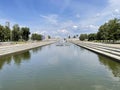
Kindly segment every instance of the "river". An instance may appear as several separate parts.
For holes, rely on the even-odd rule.
[[[37,48],[27,51],[9,55],[8,56],[0,57],[0,90],[120,90],[120,63],[116,62],[111,59],[101,55],[95,53],[85,49],[77,46],[73,44],[71,44],[68,46],[56,46],[56,44],[46,46]]]

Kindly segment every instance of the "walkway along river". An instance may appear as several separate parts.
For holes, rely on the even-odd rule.
[[[0,90],[119,90],[120,88],[120,63],[115,62],[111,59],[95,53],[85,49],[77,46],[73,44],[70,44],[70,46],[56,46],[56,44],[52,44],[52,45],[45,46],[22,52],[16,54],[12,54],[5,57],[1,57],[0,60]]]

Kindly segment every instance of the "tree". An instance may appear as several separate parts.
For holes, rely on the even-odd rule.
[[[96,35],[97,37],[96,33],[92,33],[88,35],[88,41],[91,41],[96,40]]]
[[[27,41],[29,39],[29,35],[30,33],[29,28],[25,27],[22,27],[21,30],[21,36],[23,40]]]
[[[15,41],[19,41],[17,40],[21,39],[21,35],[20,28],[18,24],[16,24],[13,26],[12,35],[12,40]]]
[[[113,40],[114,43],[115,40],[119,40],[120,38],[120,19],[115,18],[111,20],[110,20],[106,23],[100,26],[99,30],[97,34],[97,39],[102,40]]]
[[[79,40],[84,41],[86,39],[88,39],[88,35],[86,34],[81,34],[79,38]]]
[[[13,27],[12,32],[11,30],[8,26],[4,26],[0,25],[0,41],[3,41],[1,42],[5,41],[9,41],[10,39],[14,41],[19,41],[17,40],[23,39],[27,41],[29,39],[29,35],[30,33],[29,28],[25,27],[22,27],[21,30],[18,24],[15,24]]]
[[[4,41],[4,34],[3,31],[4,33],[4,28],[1,24],[0,26],[0,41]]]
[[[35,33],[33,35],[32,33],[31,39],[34,40],[42,40],[42,35]]]
[[[72,37],[68,36],[69,39]]]
[[[116,34],[118,33],[119,35],[120,25],[120,19],[115,18],[115,19],[109,21],[108,24],[109,32],[108,30],[109,36],[109,37],[112,41],[113,40],[114,43],[114,40],[118,40],[118,38],[116,38]]]
[[[116,40],[120,40],[120,29],[118,29],[114,34],[114,39]]]
[[[79,35],[76,35],[77,38]]]
[[[108,40],[109,38],[109,36],[108,29],[109,31],[108,27],[108,23],[103,24],[105,25],[101,25],[97,34],[97,39],[102,40]]]
[[[75,34],[73,37],[74,38],[76,38]]]
[[[4,39],[5,41],[9,41],[10,39],[10,35],[11,31],[9,27],[7,26],[5,26],[4,31]]]
[[[48,39],[51,39],[51,37],[52,36],[48,35]]]

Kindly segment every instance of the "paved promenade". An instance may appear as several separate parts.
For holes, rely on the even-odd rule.
[[[114,59],[118,61],[120,61],[120,44],[106,44],[102,43],[88,42],[76,40],[71,40],[73,41],[69,41],[79,46],[87,49],[95,52],[106,56]]]
[[[48,40],[50,41],[45,41],[35,42],[31,42],[22,44],[8,45],[4,46],[0,46],[0,56],[2,56],[14,53],[22,51],[27,50],[38,47],[50,44],[57,42],[54,40]]]

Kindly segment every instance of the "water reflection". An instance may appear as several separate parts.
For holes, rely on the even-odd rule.
[[[1,86],[0,90],[27,90],[25,89],[32,90],[119,90],[120,88],[119,78],[114,78],[114,76],[119,77],[120,64],[116,62],[112,61],[107,58],[100,55],[98,56],[97,54],[82,48],[78,47],[77,46],[72,44],[69,46],[56,46],[55,44],[43,47],[41,52],[41,48],[36,48],[32,50],[28,51],[24,53],[18,53],[17,55],[13,55],[8,57],[4,57],[3,61],[0,61],[4,64],[0,66],[3,67],[4,65],[4,69],[0,70],[0,86]],[[8,66],[7,63],[11,63]],[[20,65],[20,68],[17,67]],[[7,60],[4,59],[6,58]]]
[[[99,59],[100,62],[102,62],[100,63],[104,65],[111,70],[113,75],[115,76],[113,77],[120,77],[120,63],[118,63],[114,61],[113,61],[110,59],[104,56],[100,55],[98,55]]]
[[[42,50],[42,47],[38,47],[40,48],[36,48],[32,49],[33,54],[34,53],[39,53],[37,52]]]
[[[20,65],[23,60],[30,60],[31,56],[31,55],[30,51],[26,51],[24,52],[18,53],[11,55],[0,57],[0,71],[2,69],[4,65],[9,64],[13,61],[16,63],[14,64]]]
[[[23,60],[30,60],[31,56],[31,53],[28,51],[25,52],[18,55],[13,55],[13,59],[15,63],[15,64],[20,65]]]
[[[10,64],[12,59],[12,56],[10,54],[9,56],[1,57],[0,58],[0,71],[2,69],[5,64]]]

